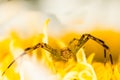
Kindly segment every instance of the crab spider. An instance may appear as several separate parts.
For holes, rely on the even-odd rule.
[[[42,48],[51,53],[52,59],[58,61],[63,61],[67,62],[70,58],[74,58],[75,61],[76,59],[76,54],[81,47],[83,47],[84,44],[90,39],[94,40],[95,41],[99,44],[104,48],[104,52],[105,64],[106,62],[106,57],[107,53],[106,55],[107,51],[109,54],[109,56],[111,64],[113,64],[112,54],[110,53],[110,49],[109,48],[105,43],[104,41],[91,35],[92,34],[83,34],[80,39],[77,39],[75,38],[69,42],[68,47],[67,47],[63,49],[58,49],[60,50],[56,49],[52,48],[52,47],[45,43],[39,43],[32,47],[29,47],[24,50],[24,51],[25,52],[20,55],[10,63],[6,69],[2,74],[3,76],[5,73],[17,59],[25,55],[26,53],[27,55],[27,52],[31,50],[35,50],[39,48]],[[75,43],[76,41],[76,45]]]

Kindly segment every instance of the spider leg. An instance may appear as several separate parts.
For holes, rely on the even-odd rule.
[[[104,49],[104,56],[105,60],[104,61],[104,65],[105,65],[107,61],[106,56],[106,49]]]
[[[94,40],[95,41],[99,44],[104,47],[104,52],[105,64],[106,62],[106,50],[108,50],[109,51],[109,55],[111,63],[112,64],[113,64],[112,53],[111,55],[110,51],[109,47],[104,43],[105,42],[100,39],[93,36],[89,34],[83,34],[81,38],[79,39],[79,43],[78,44],[79,48],[77,49],[79,49],[90,39]]]
[[[74,38],[73,40],[69,42],[68,49],[70,49],[73,54],[73,56],[76,62],[77,58],[76,60],[76,54],[81,47],[88,41],[88,37],[85,37],[83,34],[82,37],[79,39]],[[77,45],[73,44],[75,45],[71,45],[74,41],[78,41]]]
[[[74,52],[75,57],[77,52],[82,46],[82,43],[84,46],[84,43],[88,40],[84,38],[86,38],[83,34],[82,37],[79,39],[74,38],[74,39],[69,42],[68,47],[72,52],[73,54]],[[78,42],[75,46],[74,42],[77,41]],[[72,44],[73,44],[73,45],[72,46]]]
[[[74,39],[70,41],[69,44],[70,45],[75,41],[79,41],[80,42],[84,40],[85,36],[83,34],[82,37],[80,39],[74,38],[72,38]]]
[[[70,45],[75,41],[79,41],[79,39],[73,38],[74,39],[70,41],[68,45]]]
[[[73,49],[72,52],[73,53],[76,55],[77,52],[88,40],[87,36],[86,38],[85,35],[82,35],[80,39],[77,39],[75,38],[69,42],[68,48],[71,50],[71,46],[72,46]],[[72,45],[70,44],[74,43],[74,41],[75,41],[79,42],[75,45],[76,44]]]
[[[18,59],[26,54],[27,53],[23,53],[20,55],[11,62],[7,67],[2,74],[2,77],[6,72],[16,61]]]
[[[23,53],[16,58],[10,63],[2,74],[2,77],[6,72],[16,61],[17,60],[26,54],[27,54],[28,51],[32,51],[38,48],[42,48],[46,50],[51,53],[55,53],[56,50],[51,47],[45,43],[39,43],[37,44],[33,47],[29,47],[25,49]]]

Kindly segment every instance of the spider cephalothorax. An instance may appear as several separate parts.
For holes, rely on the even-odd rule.
[[[4,75],[7,70],[8,68],[9,70],[9,68],[16,60],[24,55],[30,51],[40,48],[42,48],[51,53],[52,60],[53,59],[57,61],[63,61],[67,62],[68,60],[72,58],[75,59],[76,59],[76,55],[78,51],[81,47],[83,47],[84,44],[90,39],[94,40],[95,41],[102,46],[103,46],[104,50],[104,54],[105,62],[103,63],[106,63],[106,52],[108,52],[110,59],[112,65],[113,63],[112,55],[111,55],[109,47],[106,45],[104,41],[89,34],[83,34],[80,39],[78,39],[74,38],[74,39],[70,41],[67,47],[63,49],[55,49],[48,45],[49,44],[43,43],[39,43],[32,47],[29,47],[24,50],[24,53],[23,53],[15,59],[9,64],[7,68],[3,73],[2,75]]]

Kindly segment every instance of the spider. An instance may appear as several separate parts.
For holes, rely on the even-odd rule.
[[[17,59],[25,55],[26,53],[27,55],[27,52],[31,50],[35,50],[39,48],[42,48],[46,50],[51,53],[52,59],[56,60],[57,61],[63,61],[67,62],[70,58],[74,58],[72,59],[76,60],[76,54],[81,47],[83,47],[84,44],[90,39],[94,40],[95,41],[99,44],[104,48],[104,56],[105,60],[104,63],[106,63],[106,57],[107,53],[106,55],[107,51],[108,51],[111,64],[113,65],[112,53],[111,55],[109,47],[105,44],[105,42],[104,41],[91,35],[92,34],[83,34],[80,39],[77,39],[75,38],[69,42],[68,47],[67,47],[63,49],[55,49],[48,45],[49,44],[43,43],[39,43],[32,47],[29,47],[25,49],[23,53],[16,58],[10,63],[2,74],[3,76],[5,74],[7,70],[11,67],[13,63],[15,63]],[[76,41],[76,46],[75,44]]]

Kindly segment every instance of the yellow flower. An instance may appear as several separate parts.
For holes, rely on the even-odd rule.
[[[92,60],[94,56],[93,55],[95,54],[91,54],[91,55],[88,60],[87,62],[86,57],[83,49],[80,49],[77,54],[76,57],[77,55],[77,62],[75,66],[67,73],[66,74],[63,80],[97,80],[96,74],[95,73],[92,67],[88,62],[92,61]]]

